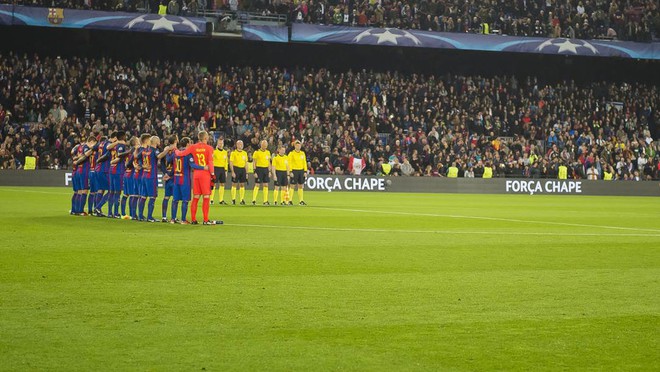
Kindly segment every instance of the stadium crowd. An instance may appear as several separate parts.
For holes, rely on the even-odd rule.
[[[302,140],[312,174],[387,174],[399,176],[437,176],[482,177],[486,173],[496,177],[557,177],[564,166],[570,178],[637,180],[659,178],[660,147],[651,134],[658,125],[659,91],[656,85],[600,83],[581,85],[571,81],[547,84],[535,78],[403,74],[395,72],[352,71],[340,72],[318,69],[259,68],[227,66],[210,69],[197,63],[140,61],[129,64],[110,59],[68,58],[8,54],[0,56],[0,168],[21,169],[27,156],[37,157],[37,168],[68,169],[72,166],[70,153],[78,138],[85,138],[92,132],[124,131],[128,136],[150,133],[165,139],[172,134],[194,138],[202,129],[227,139],[226,146],[242,139],[249,154],[258,148],[260,140],[266,140],[272,153],[280,144],[288,147],[297,139]]]
[[[516,36],[561,37],[586,39],[597,38],[606,38],[639,41],[650,41],[655,32],[660,28],[660,17],[657,0],[616,1],[586,0],[570,0],[566,1],[542,0],[533,1],[443,0],[366,1],[345,2],[309,0],[289,3],[291,19],[295,22],[384,27],[465,33],[495,33]]]
[[[246,0],[85,0],[1,0],[5,2],[27,5],[87,9],[134,11],[138,8],[146,8],[155,13],[160,11],[169,14],[196,14],[198,10],[207,9],[246,10],[267,13],[288,14],[291,21],[307,23],[402,28],[449,32],[496,33],[518,36],[562,37],[586,39],[603,38],[637,41],[651,41],[660,29],[660,14],[657,0],[569,0],[565,1],[545,0],[528,1],[524,0],[508,1],[473,0],[375,0],[353,1],[321,0],[276,0],[272,1]]]

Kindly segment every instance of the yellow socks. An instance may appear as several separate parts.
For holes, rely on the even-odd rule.
[[[256,184],[253,190],[252,199],[253,203],[254,202],[256,201],[259,189],[259,186],[257,185]]]
[[[299,201],[303,201],[304,200],[303,195],[303,189],[301,186],[298,190]]]
[[[245,188],[246,187],[242,186],[239,191],[240,191],[240,198],[242,202],[244,200],[245,192]]]
[[[235,200],[236,198],[236,187],[233,185],[232,184],[231,191],[231,196],[232,200]]]
[[[268,197],[269,191],[268,186],[264,186],[263,189],[263,201],[264,203],[268,202]]]
[[[278,202],[278,198],[279,190],[276,188],[275,188],[273,193],[274,197],[274,202],[276,203]]]

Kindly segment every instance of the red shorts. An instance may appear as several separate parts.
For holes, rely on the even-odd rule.
[[[193,195],[211,195],[211,177],[209,173],[205,171],[203,172],[199,172],[195,171],[193,175]]]

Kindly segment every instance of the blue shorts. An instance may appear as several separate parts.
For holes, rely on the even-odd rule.
[[[78,182],[78,189],[79,191],[84,190],[89,190],[90,186],[89,185],[89,181],[88,174],[86,173],[80,173],[77,178]]]
[[[132,181],[133,177],[131,176],[125,176],[124,174],[123,179],[122,186],[124,195],[133,195],[131,188],[132,184]]]
[[[144,187],[145,179],[141,178],[135,180],[136,182],[135,188],[136,190],[136,195],[143,196],[145,196],[145,192]]]
[[[173,200],[176,201],[190,201],[191,199],[191,187],[190,183],[185,183],[180,185],[178,184],[174,184],[173,187]]]
[[[131,191],[132,191],[131,195],[139,196],[141,191],[141,184],[142,178],[135,178],[133,175],[131,185]]]
[[[122,190],[123,176],[120,174],[111,174],[109,175],[110,179],[109,191],[116,192],[121,192]]]
[[[89,179],[88,184],[89,182],[89,188],[90,192],[95,193],[98,191],[97,174],[95,171],[90,171],[89,174]]]
[[[79,177],[79,176],[77,172],[73,172],[72,175],[72,183],[73,191],[76,192],[80,190],[79,185],[80,187],[80,183],[78,179]]]
[[[173,179],[169,179],[169,180],[165,182],[164,189],[165,194],[164,197],[169,197],[173,196],[174,188],[174,184]]]
[[[103,172],[97,172],[96,175],[96,179],[97,191],[101,191],[101,190],[105,191],[109,190],[109,173]]]
[[[154,198],[158,196],[157,185],[158,181],[157,179],[143,178],[142,177],[140,184],[140,196],[146,197],[150,197]]]

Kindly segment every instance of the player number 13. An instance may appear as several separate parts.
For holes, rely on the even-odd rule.
[[[198,159],[198,164],[201,166],[206,166],[206,161],[205,154],[196,154]]]

